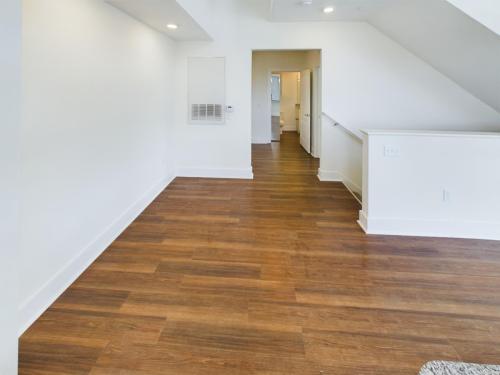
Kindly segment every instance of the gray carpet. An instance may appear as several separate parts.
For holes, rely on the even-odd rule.
[[[500,375],[500,366],[492,365],[483,365],[462,363],[454,362],[436,361],[434,362],[430,362],[425,365],[420,372],[419,375]]]

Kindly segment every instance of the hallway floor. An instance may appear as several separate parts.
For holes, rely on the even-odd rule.
[[[425,362],[438,359],[491,363],[500,363],[500,242],[448,239],[366,236],[356,224],[359,205],[342,184],[319,182],[316,177],[318,162],[301,150],[296,133],[285,133],[280,143],[253,146],[254,180],[237,180],[177,178],[20,339],[20,374],[163,375],[167,374],[238,375],[256,374],[415,375]]]

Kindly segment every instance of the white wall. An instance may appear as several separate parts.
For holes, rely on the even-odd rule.
[[[318,176],[321,181],[341,181],[353,192],[362,195],[362,140],[356,136],[349,133],[339,126],[334,126],[332,121],[323,116],[323,129],[322,148],[325,148],[324,155],[327,160],[321,161],[321,166],[318,172]]]
[[[352,129],[375,128],[459,129],[478,130],[495,129],[500,121],[500,114],[481,102],[449,79],[366,23],[270,23],[265,19],[268,9],[266,1],[238,2],[227,0],[214,0],[212,5],[213,43],[186,43],[180,47],[178,59],[176,108],[180,108],[176,123],[179,138],[177,151],[181,175],[250,176],[251,160],[250,141],[266,143],[271,137],[267,118],[261,118],[263,110],[254,115],[254,128],[252,132],[250,104],[252,100],[251,74],[252,70],[252,50],[290,50],[311,49],[322,50],[323,83],[322,92],[323,110],[339,121]],[[186,62],[188,56],[227,56],[227,101],[236,107],[225,126],[189,126],[187,122],[186,93]],[[328,160],[333,158],[328,140],[322,150],[321,161],[323,170],[332,171]]]
[[[21,331],[44,310],[165,186],[174,171],[172,147],[172,81],[174,45],[170,40],[100,0],[75,0],[71,1],[47,0],[25,0],[23,8],[23,31],[24,121],[22,135],[22,161],[23,165],[21,218],[22,236],[20,259]]]
[[[448,132],[448,133],[368,131],[364,141],[363,209],[360,215],[360,221],[368,233],[379,234],[456,237],[500,240],[500,196],[498,192],[500,181],[500,133],[482,134]],[[385,151],[389,149],[396,151],[389,155]]]
[[[498,72],[500,64],[500,35],[488,29],[446,1],[430,0],[424,0],[412,1],[404,0],[398,2],[371,19],[370,23],[444,74],[488,105],[500,112],[500,76]],[[487,0],[473,0],[477,7],[486,7]],[[493,0],[496,4],[489,4],[497,9],[497,17],[499,21],[500,4],[497,0]],[[453,0],[457,3],[470,6],[469,0]],[[490,11],[490,16],[495,17],[494,12]]]
[[[288,131],[297,131],[296,110],[296,106],[299,102],[298,91],[298,80],[301,73],[295,72],[283,72],[281,75],[282,95],[281,100],[281,111],[283,115],[284,126],[283,130]]]
[[[18,154],[21,108],[20,104],[21,100],[21,3],[17,0],[9,0],[0,2],[0,67],[0,112],[1,116],[0,137],[0,271],[0,375],[12,375],[17,373],[17,284],[18,222],[18,179],[19,163]]]
[[[241,47],[234,41],[230,42],[223,40],[210,43],[181,43],[178,48],[176,69],[175,112],[176,138],[177,176],[253,178],[250,162],[251,153],[250,144],[250,120],[251,116],[249,94],[251,89],[250,75],[240,74],[246,71],[250,72],[251,51]],[[187,96],[187,59],[192,56],[214,57],[223,55],[226,59],[226,104],[234,106],[234,113],[226,113],[226,120],[224,125],[196,124],[189,124],[188,119]],[[226,44],[230,43],[231,48]]]

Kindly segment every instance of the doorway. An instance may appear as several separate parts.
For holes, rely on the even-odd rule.
[[[275,142],[279,142],[284,132],[300,132],[300,109],[301,107],[300,72],[286,72],[272,72],[271,79],[271,141]]]
[[[254,51],[253,55],[252,94],[252,144],[267,144],[280,142],[284,133],[294,132],[297,136],[287,139],[297,139],[298,143],[305,152],[316,158],[320,158],[321,130],[321,50],[308,50],[304,51]]]
[[[270,90],[271,108],[271,142],[279,142],[284,132],[296,132],[299,136],[299,142],[302,147],[307,153],[311,154],[313,147],[312,143],[313,107],[313,75],[311,69],[305,69],[299,72],[272,72],[270,80],[271,86]]]

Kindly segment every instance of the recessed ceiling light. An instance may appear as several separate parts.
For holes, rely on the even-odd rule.
[[[167,28],[173,30],[174,30],[178,29],[178,25],[176,24],[167,24]]]
[[[334,7],[328,6],[330,7],[325,7],[323,10],[324,13],[328,14],[334,12]]]
[[[302,2],[301,0],[301,5],[304,6],[309,6],[313,4],[313,1],[311,0],[303,0]]]

